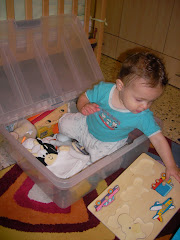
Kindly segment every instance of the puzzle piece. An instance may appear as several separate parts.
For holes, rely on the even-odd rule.
[[[166,211],[170,209],[174,209],[176,207],[173,205],[173,201],[172,198],[168,198],[167,200],[162,203],[159,203],[159,201],[156,201],[153,206],[150,207],[150,210],[154,211],[158,211],[157,212],[154,216],[153,219],[157,219],[161,222],[163,221],[162,216]]]
[[[113,188],[108,189],[108,194],[100,200],[98,200],[96,201],[96,205],[94,206],[96,210],[97,211],[101,210],[102,207],[106,207],[107,206],[115,200],[114,194],[115,195],[119,190],[119,186],[117,185],[112,189]]]
[[[173,186],[173,185],[171,181],[171,177],[166,183],[165,179],[166,177],[165,173],[162,173],[161,176],[161,178],[155,180],[155,183],[152,184],[152,189],[153,189],[159,193],[160,195],[165,196],[170,192]]]

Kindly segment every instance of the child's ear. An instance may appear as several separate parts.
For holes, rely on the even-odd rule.
[[[116,87],[118,91],[121,91],[122,90],[124,86],[123,82],[119,79],[117,79],[116,82]]]

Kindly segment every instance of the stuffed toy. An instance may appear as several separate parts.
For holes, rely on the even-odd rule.
[[[25,148],[29,151],[43,164],[52,172],[58,177],[63,178],[68,178],[79,172],[90,164],[90,157],[89,155],[85,155],[81,153],[76,151],[72,146],[61,146],[56,149],[53,145],[48,142],[52,141],[49,139],[38,139],[40,138],[34,139],[30,138],[25,140],[22,144]]]
[[[47,164],[47,168],[57,176],[57,177],[62,178],[68,178],[79,172],[83,169],[89,165],[90,161],[90,157],[89,155],[85,155],[74,150],[73,147],[69,146],[60,146],[58,150],[58,154],[56,158],[52,160],[50,160],[50,164]],[[49,160],[47,155],[45,158],[45,162],[48,163]]]
[[[56,134],[52,137],[47,137],[42,139],[42,142],[47,143],[49,143],[55,146],[56,148],[56,149],[61,146],[72,146],[76,151],[85,155],[89,155],[89,154],[85,149],[84,147],[80,145],[80,144],[76,139],[72,139],[66,136],[59,133],[57,134]]]
[[[58,147],[66,145],[64,146],[71,146],[72,144],[71,140],[70,138],[60,134],[55,134],[55,135],[47,137],[46,137],[40,140],[44,143],[47,143],[52,144],[57,150],[58,148]]]
[[[38,143],[46,150],[48,154],[54,153],[52,154],[57,154],[57,150],[56,149],[52,144],[41,141],[43,140],[39,138],[37,138]]]
[[[53,153],[49,153],[51,154],[48,154],[43,157],[37,157],[37,158],[43,165],[48,166],[53,164],[56,160],[58,156],[58,154]]]
[[[31,138],[35,139],[37,134],[37,131],[35,127],[32,123],[25,119],[20,121],[19,121],[13,125],[13,129],[10,133],[20,142],[22,143],[23,139],[26,139]]]
[[[33,138],[29,138],[25,140],[22,144],[24,147],[36,157],[40,157],[44,158],[48,152],[47,151],[42,145],[40,145],[38,141],[36,141],[38,140]]]

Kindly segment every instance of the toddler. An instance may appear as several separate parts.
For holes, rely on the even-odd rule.
[[[166,167],[166,179],[173,175],[180,183],[180,172],[174,161],[171,150],[166,139],[162,134],[160,128],[154,119],[153,114],[149,109],[154,100],[156,100],[162,93],[168,81],[164,66],[161,60],[156,56],[148,52],[139,52],[127,58],[122,65],[119,76],[115,83],[101,82],[81,95],[77,102],[78,113],[66,113],[59,121],[59,131],[66,136],[77,140],[81,145],[85,147],[86,151],[90,154],[91,162],[93,162],[113,152],[126,144],[129,133],[136,128],[140,130],[148,137],[163,161]]]

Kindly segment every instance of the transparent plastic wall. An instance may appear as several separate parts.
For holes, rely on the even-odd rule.
[[[93,83],[103,80],[103,76],[96,59],[90,44],[85,34],[81,24],[77,17],[70,15],[59,15],[61,16],[42,17],[44,18],[34,20],[13,22],[14,21],[5,21],[0,23],[0,79],[1,83],[0,94],[0,123],[13,121],[38,112],[53,108],[76,97],[82,92],[91,87]]]

